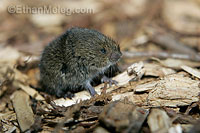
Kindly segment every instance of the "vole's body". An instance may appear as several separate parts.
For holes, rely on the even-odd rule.
[[[60,97],[64,96],[67,92],[71,92],[78,91],[85,88],[89,91],[91,95],[97,94],[93,88],[90,83],[91,83],[92,79],[100,74],[103,74],[105,70],[118,61],[121,56],[120,48],[113,40],[109,38],[97,31],[84,28],[71,28],[63,34],[51,42],[44,50],[41,58],[40,67],[40,72],[42,84],[44,85],[48,92],[53,93]]]

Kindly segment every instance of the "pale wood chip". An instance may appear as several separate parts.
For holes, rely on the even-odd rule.
[[[172,127],[168,130],[168,133],[182,133],[182,131],[183,133],[182,128],[180,124],[178,124]]]
[[[27,85],[24,85],[24,84],[17,82],[19,83],[15,83],[15,86],[17,86],[23,90],[29,95],[37,100],[41,100],[41,101],[45,100],[43,96],[42,96],[34,89]]]
[[[172,124],[169,117],[165,111],[160,109],[151,109],[151,111],[148,117],[147,122],[149,126],[152,133],[155,132],[163,132],[161,133],[167,132],[167,131],[171,126]]]
[[[198,70],[185,65],[181,66],[182,69],[194,76],[200,79],[200,71]]]
[[[29,102],[30,102],[29,95],[23,91],[19,90],[21,91],[18,91],[14,92],[14,93],[11,98],[12,100],[13,105],[16,113],[18,122],[21,130],[23,132],[27,130],[31,127],[35,120],[34,119],[34,115]]]
[[[199,67],[200,66],[200,62],[196,62],[187,60],[184,60],[176,59],[169,58],[165,60],[155,59],[164,66],[167,67],[175,69],[181,69],[181,66],[186,65],[192,67]]]
[[[145,74],[143,75],[150,76],[163,77],[163,76],[171,74],[174,74],[176,71],[170,68],[167,68],[157,64],[147,63],[145,63],[144,66]]]
[[[135,87],[135,92],[147,92],[155,88],[158,83],[158,81],[153,81],[148,83],[142,84],[141,84]]]
[[[189,105],[193,102],[197,102],[199,100],[198,96],[200,91],[199,85],[200,81],[194,80],[188,77],[184,77],[184,75],[178,74],[171,74],[173,75],[169,75],[160,80],[156,86],[152,91],[150,91],[148,98],[148,103],[153,106],[168,106],[173,107]]]

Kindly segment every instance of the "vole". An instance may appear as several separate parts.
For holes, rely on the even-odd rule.
[[[40,76],[42,85],[45,86],[46,91],[52,94],[54,94],[58,97],[65,97],[72,92],[76,92],[84,89],[88,90],[92,97],[97,93],[92,86],[91,81],[96,77],[101,75],[102,79],[102,82],[107,82],[114,83],[114,81],[106,77],[104,73],[110,66],[114,65],[118,62],[122,55],[121,50],[120,52],[120,47],[115,41],[99,32],[95,30],[84,28],[74,27],[69,29],[64,33],[55,39],[46,46],[42,54],[39,67],[40,69]]]

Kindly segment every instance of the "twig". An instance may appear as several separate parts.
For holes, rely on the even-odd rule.
[[[187,54],[171,53],[165,52],[154,52],[150,51],[152,52],[123,52],[123,56],[131,58],[146,57],[150,57],[165,58],[169,58],[182,59],[196,61],[200,61],[200,55],[198,54],[195,55]]]

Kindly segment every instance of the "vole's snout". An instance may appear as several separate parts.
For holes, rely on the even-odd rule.
[[[121,53],[113,52],[112,54],[111,52],[110,59],[112,62],[116,62],[121,58],[122,54]]]

